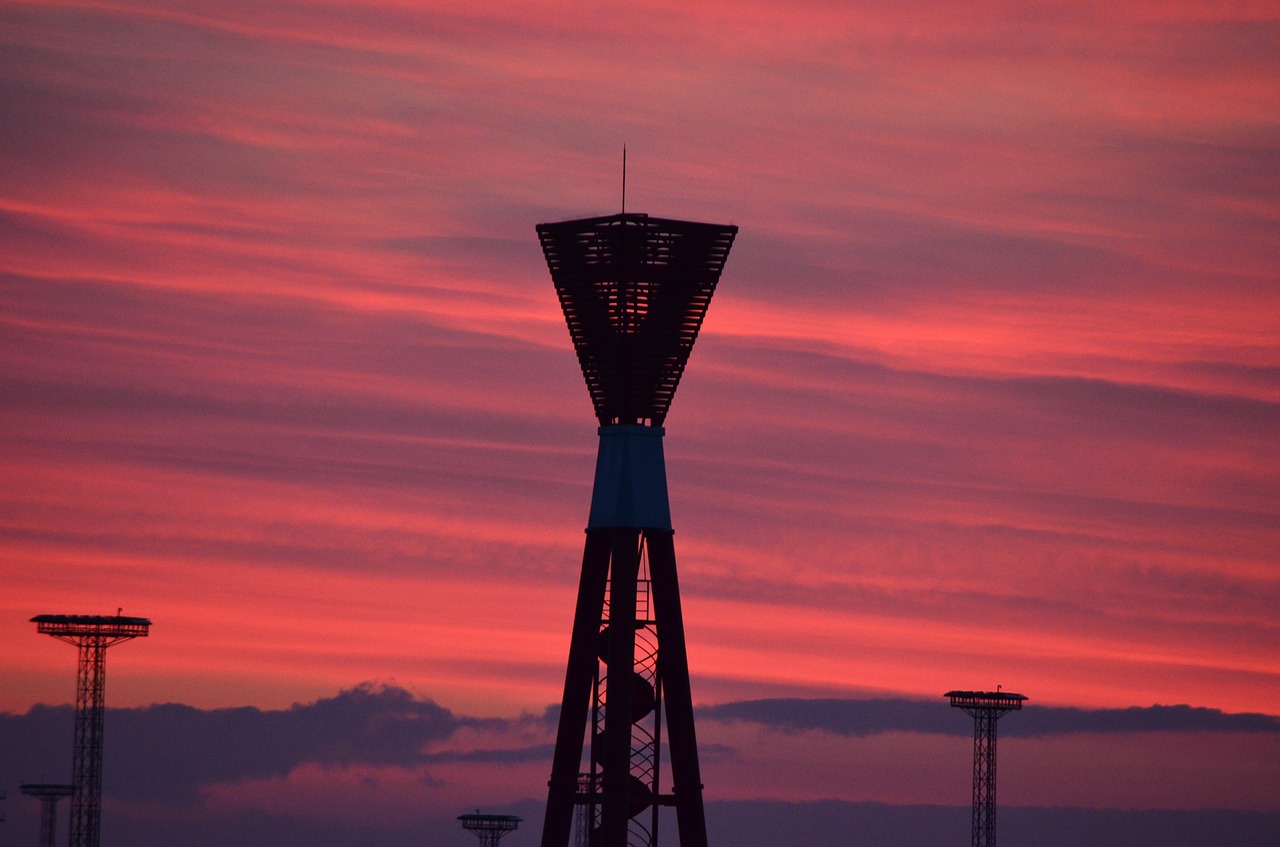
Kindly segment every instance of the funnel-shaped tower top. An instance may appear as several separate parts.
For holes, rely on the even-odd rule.
[[[642,424],[662,426],[738,229],[734,226],[654,218],[644,214],[623,214],[537,225],[539,237],[600,424]]]

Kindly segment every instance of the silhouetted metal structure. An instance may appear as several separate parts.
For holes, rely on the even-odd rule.
[[[600,825],[599,804],[591,804],[581,803],[576,807],[573,842],[574,847],[591,847],[591,835]],[[598,793],[600,779],[599,774],[580,773],[577,793],[577,797],[589,797]]]
[[[459,816],[458,820],[462,823],[462,827],[476,834],[482,847],[499,847],[500,839],[510,832],[516,830],[522,819],[516,816],[507,815],[482,814],[478,812],[471,814],[466,814]]]
[[[70,847],[98,847],[100,834],[102,765],[105,704],[105,658],[107,648],[121,642],[148,635],[151,621],[145,618],[117,616],[39,615],[30,620],[38,624],[38,631],[78,647],[78,665],[72,781],[73,788],[70,828]]]
[[[974,719],[974,748],[971,847],[996,847],[996,721],[1009,711],[1020,710],[1027,696],[997,690],[996,692],[952,691],[946,693],[952,707],[961,708]]]
[[[43,847],[54,847],[56,836],[56,807],[59,799],[73,795],[74,787],[68,784],[30,783],[20,785],[20,790],[26,795],[36,797],[41,800],[41,813],[38,846]]]
[[[537,231],[599,423],[599,449],[541,847],[569,847],[575,805],[587,807],[580,819],[588,822],[587,847],[652,847],[656,844],[659,806],[674,806],[681,847],[706,847],[706,826],[662,444],[662,425],[738,229],[734,226],[653,218],[643,214],[622,214],[538,225]],[[660,753],[664,715],[672,790],[662,791]],[[582,777],[584,738],[590,729],[588,765]]]

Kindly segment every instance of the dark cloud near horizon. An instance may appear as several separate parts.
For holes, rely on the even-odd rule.
[[[445,740],[464,727],[499,730],[532,720],[550,730],[555,711],[509,720],[464,717],[399,688],[366,684],[317,701],[280,710],[245,708],[203,710],[175,703],[108,711],[108,807],[103,835],[112,842],[154,847],[179,840],[197,847],[233,842],[248,847],[305,842],[318,847],[470,843],[453,818],[434,808],[374,822],[325,819],[257,809],[211,811],[196,803],[202,784],[283,773],[302,762],[420,765],[435,762],[499,762],[550,758],[549,745],[464,752],[423,753],[423,744]],[[849,833],[906,847],[926,847],[964,834],[969,810],[961,805],[908,805],[830,800],[797,803],[779,800],[711,801],[706,805],[710,840],[752,847],[794,847],[839,839]],[[1151,847],[1173,843],[1213,847],[1270,847],[1280,835],[1280,813],[1242,810],[1146,810],[1010,807],[1001,810],[1002,830],[1009,839],[1057,847],[1082,843],[1103,847]],[[968,734],[968,722],[940,700],[790,700],[734,702],[700,710],[701,718],[751,720],[796,731],[821,729],[861,735],[895,730]],[[1084,731],[1280,731],[1277,717],[1262,715],[1236,715],[1186,706],[1088,710],[1031,706],[1001,727],[1006,734],[1041,734]],[[32,769],[32,760],[68,759],[72,707],[41,705],[24,715],[0,714],[0,774],[11,784],[28,778],[65,779],[64,774]],[[508,840],[513,847],[536,842],[543,805],[535,797],[484,810],[518,814],[525,821]],[[7,830],[16,843],[35,837],[36,809],[12,790]],[[111,804],[112,797],[151,802]],[[170,810],[158,813],[155,800]]]
[[[105,768],[112,774],[106,788],[111,796],[132,800],[148,799],[172,806],[195,804],[204,788],[249,779],[282,777],[301,764],[421,767],[450,762],[511,763],[551,760],[550,743],[523,743],[475,750],[439,748],[463,728],[527,737],[530,729],[549,738],[557,709],[512,719],[463,716],[396,686],[365,683],[327,698],[277,711],[245,707],[206,710],[175,703],[109,710]],[[698,709],[700,720],[750,722],[782,732],[824,731],[846,736],[869,736],[890,731],[966,736],[973,724],[940,699],[936,702],[904,699],[778,699],[723,703]],[[1184,705],[1101,709],[1029,706],[1000,725],[1004,736],[1039,737],[1078,733],[1215,732],[1280,734],[1280,717],[1260,714],[1235,714]],[[37,705],[22,715],[0,713],[0,775],[9,782],[66,780],[70,767],[72,707]],[[706,754],[718,757],[732,752],[713,744]]]
[[[780,698],[728,703],[700,708],[697,714],[705,719],[756,723],[783,732],[824,731],[846,736],[867,736],[889,732],[911,732],[966,736],[972,734],[972,722],[962,715],[955,714],[941,697],[937,702],[903,699],[878,699],[864,700]],[[1021,712],[1000,724],[1000,733],[1005,736],[1038,737],[1080,733],[1199,732],[1259,733],[1280,734],[1280,717],[1253,713],[1232,714],[1215,709],[1185,705],[1134,707],[1119,709],[1086,709],[1028,704]]]
[[[458,653],[450,624],[473,624],[502,602],[548,610],[552,580],[570,589],[590,474],[593,419],[530,225],[613,197],[618,136],[632,141],[639,210],[741,223],[743,231],[672,418],[673,505],[679,513],[691,637],[746,658],[720,667],[722,699],[813,691],[788,653],[767,647],[835,609],[824,678],[876,680],[876,668],[850,670],[849,655],[914,674],[913,697],[942,689],[959,651],[992,620],[1028,636],[974,649],[989,664],[1059,662],[1059,680],[1088,679],[1104,703],[1196,702],[1271,711],[1276,481],[1275,234],[1274,23],[1258,12],[1213,22],[1107,9],[987,9],[957,17],[949,7],[752,9],[724,19],[675,3],[549,17],[544,10],[190,4],[161,13],[20,5],[0,11],[0,97],[11,131],[2,136],[7,354],[0,382],[14,485],[2,507],[18,597],[103,585],[176,621],[166,596],[219,598],[211,618],[287,622],[303,611],[297,588],[315,585],[335,639],[261,642],[258,675],[231,679],[176,638],[138,659],[185,671],[203,691],[249,691],[271,677],[408,678],[428,692],[462,665],[491,692],[542,679],[562,655],[529,623],[530,659],[514,656],[509,631]],[[279,711],[155,707],[111,712],[108,772],[139,771],[128,796],[185,804],[212,780],[251,780],[316,761],[447,771],[446,762],[536,761],[541,735],[512,733],[497,750],[469,750],[468,718],[373,688]],[[446,839],[295,821],[224,827],[189,806],[165,830],[142,812],[130,844],[447,844]],[[16,779],[28,763],[69,765],[69,708],[0,721],[0,776]],[[1016,735],[1038,726],[1217,725],[1240,716],[1135,710],[1044,712],[1034,703],[1001,727]],[[794,843],[844,838],[916,843],[853,818]],[[439,575],[476,580],[480,613],[444,594],[421,601]],[[403,621],[423,622],[421,646],[447,654],[382,656]],[[831,726],[911,725],[907,713],[811,716]],[[929,716],[953,742],[972,725],[932,695]],[[784,727],[782,710],[725,731],[731,737]],[[765,815],[745,832],[761,843],[785,824]],[[1268,750],[1278,737],[1269,727],[1232,740]],[[867,623],[857,652],[837,627]],[[883,333],[860,331],[866,314],[885,319]],[[734,625],[756,629],[757,655]],[[335,521],[333,503],[363,515]],[[750,330],[764,316],[780,336]]]
[[[172,702],[138,708],[108,709],[104,769],[112,774],[106,790],[116,797],[181,805],[196,801],[204,787],[247,779],[282,777],[302,763],[419,767],[439,759],[425,751],[429,745],[447,740],[462,728],[502,730],[523,721],[543,725],[546,716],[529,716],[512,720],[460,716],[428,699],[421,699],[400,687],[363,684],[331,697],[277,711],[245,707],[204,710]],[[69,772],[73,713],[71,707],[37,705],[24,715],[0,714],[0,761],[6,781],[63,780]],[[521,760],[539,755],[536,749],[485,751],[485,760]]]
[[[707,803],[707,820],[712,842],[787,847],[849,841],[905,847],[934,847],[939,843],[959,842],[968,830],[970,810],[966,807],[934,805],[893,805],[881,803],[828,800],[804,803],[754,800]],[[1176,810],[1154,809],[1136,810],[1011,806],[999,808],[1002,840],[1048,847],[1075,847],[1081,843],[1099,847],[1152,847],[1175,844],[1207,847],[1270,847],[1280,835],[1280,814],[1216,809]]]
[[[375,823],[309,819],[283,813],[248,809],[227,813],[196,812],[160,818],[140,808],[113,809],[104,822],[104,841],[148,847],[181,843],[190,847],[218,847],[230,843],[248,847],[303,843],[316,847],[409,847],[475,844],[452,815],[425,812],[400,820],[386,820]],[[745,847],[796,847],[847,840],[851,832],[867,843],[887,843],[902,847],[931,847],[965,837],[970,811],[967,806],[911,805],[825,800],[813,802],[708,800],[707,807],[708,841]],[[1220,809],[1180,810],[1125,810],[1064,807],[1001,807],[1000,830],[1007,841],[1053,847],[1165,847],[1172,844],[1193,844],[1199,847],[1272,847],[1280,837],[1280,814]],[[540,800],[526,799],[483,811],[515,814],[523,819],[518,830],[502,841],[511,847],[537,844],[544,808]],[[37,816],[33,802],[28,809],[13,808],[6,826],[14,844],[35,840]]]
[[[446,751],[427,754],[422,757],[424,761],[429,763],[458,762],[507,763],[526,761],[536,761],[541,760],[550,762],[554,749],[554,744],[541,744],[522,748],[508,749],[488,749],[464,751]]]

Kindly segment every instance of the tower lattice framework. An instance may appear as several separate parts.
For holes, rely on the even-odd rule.
[[[105,702],[106,650],[117,643],[148,635],[151,621],[145,618],[120,616],[42,615],[32,618],[39,632],[76,646],[78,650],[77,691],[73,752],[72,784],[73,788],[70,825],[70,847],[98,847],[100,836],[103,749]]]
[[[706,824],[662,443],[665,417],[736,234],[737,227],[624,214],[538,225],[538,234],[599,422],[599,448],[541,846],[569,847],[577,806],[581,847],[655,847],[660,807],[674,807],[681,847],[706,847]],[[669,774],[663,770],[663,740],[669,753]]]
[[[961,708],[974,719],[974,744],[971,837],[971,847],[996,847],[996,826],[997,720],[1009,711],[1020,710],[1027,699],[1024,695],[999,691],[993,692],[953,691],[946,693],[952,707]]]

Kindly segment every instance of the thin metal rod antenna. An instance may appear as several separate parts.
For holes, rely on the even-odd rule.
[[[624,142],[622,156],[622,204],[621,208],[622,214],[625,214],[626,182],[626,146]]]

